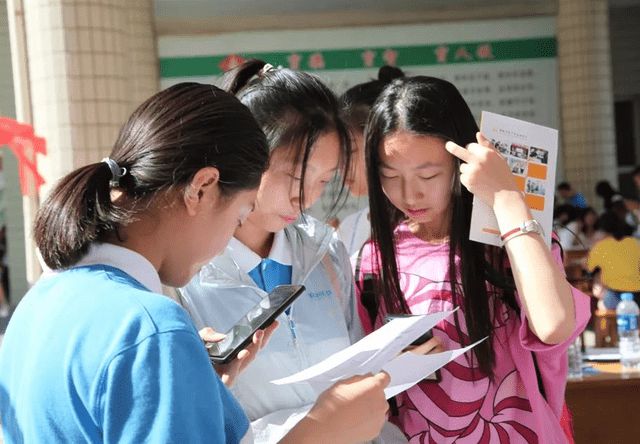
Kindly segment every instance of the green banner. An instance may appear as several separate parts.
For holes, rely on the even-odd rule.
[[[390,47],[381,47],[273,52],[253,52],[223,55],[176,57],[164,57],[160,59],[160,72],[162,78],[168,78],[198,76],[216,76],[237,65],[245,59],[252,58],[262,59],[275,66],[281,66],[309,71],[377,68],[386,64],[404,67],[415,66],[430,66],[466,63],[482,63],[523,59],[550,58],[556,57],[557,52],[556,41],[554,37],[494,41],[486,41]]]

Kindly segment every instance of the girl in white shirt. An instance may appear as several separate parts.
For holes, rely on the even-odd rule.
[[[368,190],[366,175],[364,143],[365,124],[371,107],[379,95],[390,82],[397,78],[403,77],[404,73],[398,68],[385,65],[380,68],[377,79],[356,85],[346,91],[340,98],[344,116],[352,137],[352,160],[350,174],[345,182],[352,197],[360,197],[367,196]],[[355,255],[370,237],[371,227],[369,217],[369,206],[366,207],[344,218],[338,228],[338,235],[345,245],[350,256]]]

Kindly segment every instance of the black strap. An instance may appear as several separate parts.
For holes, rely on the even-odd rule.
[[[360,277],[361,264],[363,251],[366,243],[359,250],[357,257],[354,271],[354,275],[356,283],[360,292],[360,301],[362,305],[366,310],[372,325],[373,326],[378,313],[378,304],[376,299],[375,284],[375,275],[371,273],[367,273]],[[390,417],[391,416],[399,416],[399,411],[396,398],[394,397],[388,399]]]
[[[363,251],[366,244],[360,248],[356,261],[354,276],[360,292],[360,301],[366,310],[373,327],[378,314],[378,303],[375,288],[375,274],[371,273],[366,273],[360,279],[360,275],[362,256]]]
[[[536,352],[531,351],[533,362],[533,363],[536,374],[537,381],[539,390],[542,396],[545,400],[547,400],[546,393],[544,386],[543,381],[535,353]]]

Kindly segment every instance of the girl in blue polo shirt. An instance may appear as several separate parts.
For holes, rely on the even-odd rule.
[[[227,76],[227,86],[253,113],[266,135],[270,150],[270,162],[258,192],[255,209],[237,230],[223,254],[208,262],[181,292],[181,299],[199,328],[210,326],[219,331],[227,331],[252,307],[278,284],[305,284],[306,290],[279,319],[281,327],[273,334],[269,343],[252,364],[238,379],[232,390],[251,420],[256,442],[273,443],[283,436],[318,396],[317,390],[309,384],[273,385],[270,381],[293,374],[321,361],[362,337],[362,328],[356,311],[352,274],[348,253],[331,227],[303,213],[319,198],[327,184],[338,174],[344,187],[344,172],[348,170],[350,158],[350,136],[340,114],[339,104],[333,93],[318,78],[306,73],[273,67],[258,60],[250,60]],[[405,442],[400,430],[389,428],[395,433],[389,442]]]
[[[9,323],[0,352],[0,414],[5,443],[38,442],[147,442],[230,443],[251,442],[251,430],[245,414],[213,370],[202,341],[187,313],[175,302],[161,294],[161,285],[184,286],[204,262],[222,250],[235,230],[251,213],[262,174],[267,167],[268,153],[265,137],[248,109],[232,95],[209,85],[183,83],[164,90],[144,102],[125,124],[109,158],[73,171],[58,183],[39,210],[33,234],[45,264],[57,273],[40,280],[21,301]],[[384,375],[356,378],[324,391],[315,407],[282,442],[322,442],[329,436],[347,436],[345,443],[374,437],[383,424],[386,410],[383,389],[389,378]],[[263,334],[258,332],[244,356],[217,370],[229,381],[260,347]],[[368,403],[374,405],[373,421]],[[357,421],[369,422],[364,428]],[[360,430],[353,431],[354,421]]]

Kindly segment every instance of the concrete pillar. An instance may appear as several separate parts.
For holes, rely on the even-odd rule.
[[[571,183],[575,189],[584,193],[591,205],[600,206],[600,199],[595,196],[594,185],[600,180],[609,180],[613,186],[617,188],[615,131],[608,15],[608,0],[559,0],[558,5],[557,37],[558,41],[561,106],[561,153],[565,171],[564,177]]]
[[[128,115],[140,102],[158,89],[158,75],[153,24],[153,8],[151,0],[30,0],[23,3],[26,27],[33,122],[36,132],[48,139],[49,153],[42,161],[42,173],[47,183],[44,188],[45,193],[58,178],[74,168],[99,159],[109,152],[120,127]]]
[[[25,231],[23,215],[23,199],[20,192],[18,165],[17,160],[13,153],[5,147],[0,153],[2,157],[3,189],[0,193],[1,197],[0,205],[4,214],[4,221],[6,225],[7,245],[6,260],[9,272],[10,293],[9,298],[11,305],[15,305],[27,290],[25,248]],[[0,0],[0,59],[7,63],[0,63],[0,116],[15,118],[15,111],[13,81],[10,48],[9,29],[6,0]]]
[[[36,134],[46,138],[48,153],[38,159],[39,171],[46,181],[40,192],[40,198],[44,197],[58,179],[76,167],[99,160],[109,152],[121,126],[132,110],[143,100],[159,89],[158,63],[156,50],[152,0],[8,0],[10,14],[14,14],[17,23],[24,26],[24,33],[17,32],[11,38],[24,39],[27,67],[18,79],[28,90],[28,103],[23,105],[31,112],[17,113],[17,119],[33,124]],[[38,274],[32,271],[28,274],[31,282]],[[26,219],[32,219],[32,212],[25,209]],[[24,225],[30,227],[34,220],[26,220]]]

